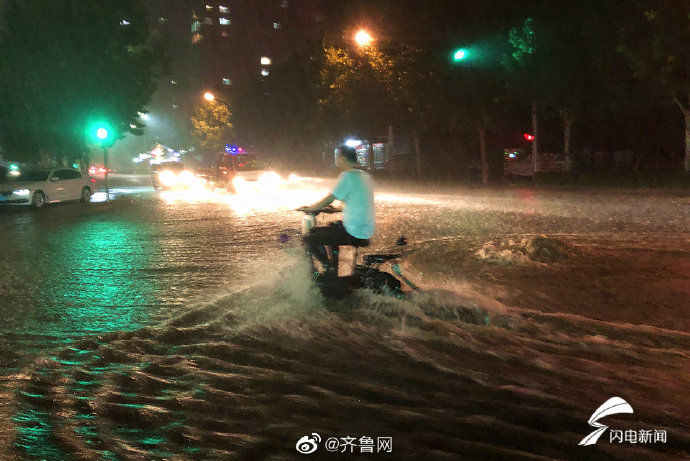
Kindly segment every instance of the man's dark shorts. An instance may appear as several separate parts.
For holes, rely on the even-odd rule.
[[[308,245],[343,246],[366,246],[369,244],[369,240],[356,238],[348,233],[344,227],[342,221],[336,221],[327,226],[317,227],[313,228],[310,232],[304,239]]]

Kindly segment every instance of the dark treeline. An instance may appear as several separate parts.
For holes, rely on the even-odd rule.
[[[538,152],[567,153],[577,162],[586,162],[584,152],[632,150],[637,168],[682,168],[683,158],[687,171],[690,140],[690,85],[688,78],[690,39],[690,2],[685,0],[466,1],[354,0],[345,2],[328,2],[323,41],[314,41],[311,54],[294,56],[275,68],[270,75],[238,91],[232,101],[234,130],[243,141],[281,155],[311,161],[333,141],[350,134],[368,138],[387,136],[390,127],[419,141],[421,156],[418,173],[458,176],[479,165],[485,176],[500,172],[503,147],[532,147],[523,140],[523,133],[532,133],[532,107],[538,109]],[[358,47],[352,38],[359,28],[367,29],[375,39],[370,47]],[[457,48],[467,49],[467,57],[457,63],[451,58]]]
[[[163,44],[152,39],[146,5],[138,0],[122,0],[107,2],[72,0],[54,0],[49,2],[33,0],[5,0],[0,11],[0,147],[7,158],[31,162],[67,157],[70,162],[89,150],[87,128],[96,120],[108,120],[120,138],[126,133],[141,134],[144,128],[140,115],[156,90],[158,79],[167,72],[168,57]]]
[[[424,0],[350,0],[324,2],[323,31],[315,36],[308,51],[274,63],[269,76],[233,86],[228,96],[229,109],[209,114],[194,114],[195,128],[204,127],[204,117],[215,118],[213,135],[201,144],[227,137],[295,163],[313,164],[346,136],[383,139],[392,132],[411,146],[420,146],[412,169],[423,175],[461,177],[471,170],[480,170],[485,181],[500,172],[503,148],[538,146],[541,153],[568,153],[578,166],[587,164],[586,152],[631,150],[638,168],[683,167],[690,171],[690,0]],[[83,130],[91,119],[106,116],[122,137],[126,133],[140,134],[146,128],[141,116],[169,62],[164,41],[153,38],[145,3],[134,0],[110,2],[6,0],[0,18],[0,145],[6,157],[31,160],[44,155],[76,154],[89,150]],[[352,38],[361,27],[375,38],[369,46],[359,47]],[[533,133],[533,108],[537,115],[536,143],[525,142],[522,133]],[[453,52],[461,48],[468,51],[464,59],[454,62]]]

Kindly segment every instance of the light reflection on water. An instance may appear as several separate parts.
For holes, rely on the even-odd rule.
[[[196,188],[180,190],[164,190],[159,193],[162,200],[169,205],[184,204],[221,204],[227,206],[237,217],[244,217],[256,214],[275,213],[285,212],[306,204],[314,203],[321,198],[329,191],[325,188],[313,188],[295,187],[286,182],[281,187],[265,187],[245,181],[238,189],[236,193],[228,193],[222,190],[214,192],[204,188]]]
[[[143,306],[150,304],[155,281],[133,276],[137,268],[150,265],[150,254],[156,243],[151,241],[145,228],[137,223],[90,221],[59,227],[40,237],[42,244],[37,246],[32,240],[37,237],[37,232],[20,235],[20,241],[24,243],[20,256],[38,277],[32,281],[32,298],[40,300],[40,305],[25,306],[28,310],[21,317],[16,331],[46,335],[79,334],[137,328],[148,323],[148,312]]]

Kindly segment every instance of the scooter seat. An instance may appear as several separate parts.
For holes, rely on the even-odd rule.
[[[366,265],[377,264],[383,263],[383,262],[399,258],[401,254],[372,254],[364,256],[364,260]]]
[[[347,245],[347,246],[351,246],[355,248],[358,248],[367,247],[370,245],[370,241],[368,240],[361,240],[359,241],[354,241]]]

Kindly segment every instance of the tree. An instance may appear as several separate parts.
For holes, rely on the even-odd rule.
[[[571,155],[573,124],[587,114],[599,112],[609,106],[617,93],[615,73],[621,71],[616,55],[611,25],[621,13],[612,2],[584,0],[580,2],[552,4],[547,2],[530,12],[532,16],[528,17],[521,25],[510,30],[509,37],[512,52],[505,61],[514,95],[524,94],[531,98],[533,119],[533,133],[535,139],[532,144],[533,154],[536,154],[540,137],[537,132],[537,104],[540,108],[540,113],[548,115],[555,114],[562,120],[562,152],[566,155]]]
[[[231,122],[232,114],[228,105],[217,100],[211,101],[206,101],[198,105],[191,119],[193,127],[193,134],[200,140],[202,147],[215,150],[221,150],[223,146],[233,140],[233,126]]]
[[[649,82],[660,92],[662,97],[671,101],[683,112],[685,123],[685,144],[684,167],[686,172],[690,171],[690,52],[690,0],[637,0],[628,21],[621,26],[620,50],[634,66],[636,76]]]
[[[394,102],[390,87],[386,84],[391,80],[392,60],[373,45],[364,49],[351,52],[333,46],[325,47],[324,52],[323,67],[321,71],[321,79],[324,95],[319,101],[326,118],[331,122],[331,132],[335,135],[348,131],[361,134],[371,140],[376,134],[385,132],[394,114]]]
[[[121,137],[126,132],[141,134],[143,125],[137,116],[154,92],[158,77],[166,70],[160,51],[149,46],[149,24],[142,3],[135,0],[123,0],[116,2],[88,2],[76,0],[53,0],[49,2],[34,0],[8,0],[3,10],[5,25],[0,34],[0,87],[0,142],[10,157],[23,160],[36,159],[42,150],[54,157],[69,155],[74,157],[87,150],[85,131],[91,121],[101,119],[107,119]]]

